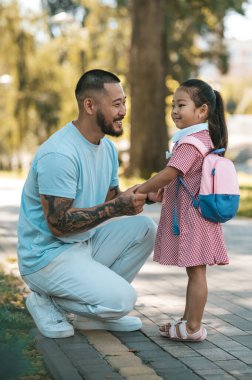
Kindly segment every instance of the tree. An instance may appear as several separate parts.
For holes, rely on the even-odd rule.
[[[11,168],[11,156],[19,150],[25,137],[25,132],[27,125],[27,118],[29,106],[29,102],[27,94],[28,73],[27,66],[27,56],[33,52],[33,40],[31,35],[22,28],[22,21],[17,3],[13,1],[14,2],[1,5],[0,10],[1,19],[0,30],[0,47],[1,45],[0,55],[1,61],[0,70],[9,74],[11,78],[11,82],[9,88],[5,87],[5,92],[6,104],[3,110],[4,115],[6,113],[4,125],[1,131],[1,142],[0,144],[2,153],[8,155],[8,162],[7,167]]]
[[[131,12],[132,34],[130,53],[131,117],[131,127],[130,174],[136,174],[148,178],[152,173],[161,169],[164,164],[164,155],[167,144],[167,137],[164,124],[165,112],[165,96],[169,94],[169,87],[165,90],[164,85],[169,77],[181,82],[191,76],[197,76],[200,63],[204,60],[212,60],[224,73],[227,69],[228,56],[223,42],[224,22],[224,17],[228,10],[233,9],[241,13],[243,1],[228,0],[222,1],[200,0],[187,1],[179,0],[131,0]],[[199,40],[204,43],[205,47],[200,47]]]
[[[131,4],[132,34],[130,60],[130,72],[129,77],[131,92],[131,146],[130,150],[131,164],[131,170],[135,174],[146,178],[153,172],[159,168],[163,167],[165,163],[165,152],[167,149],[168,139],[165,118],[165,98],[166,92],[165,88],[166,46],[165,20],[166,0],[147,1],[143,0],[134,0]]]

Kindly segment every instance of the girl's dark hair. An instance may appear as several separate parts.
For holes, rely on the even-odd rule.
[[[76,86],[75,93],[76,98],[80,109],[81,108],[83,99],[86,97],[84,96],[90,96],[89,94],[91,90],[98,91],[105,91],[104,86],[105,83],[119,83],[120,79],[114,74],[110,72],[104,70],[98,69],[94,69],[84,73],[79,80]]]
[[[228,141],[228,134],[227,127],[225,119],[223,99],[218,91],[212,89],[212,87],[205,82],[201,80],[195,79],[191,79],[184,82],[180,85],[180,89],[187,92],[197,108],[207,103],[209,111],[208,116],[209,133],[214,146],[216,149],[223,148],[227,149]]]

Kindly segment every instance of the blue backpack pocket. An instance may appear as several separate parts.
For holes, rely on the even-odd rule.
[[[229,220],[235,216],[238,210],[239,205],[240,195],[220,194],[211,194],[207,195],[199,195],[199,200],[201,213],[203,217],[207,220],[215,223],[219,223],[219,222],[223,223]]]

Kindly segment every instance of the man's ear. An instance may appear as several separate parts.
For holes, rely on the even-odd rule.
[[[83,102],[84,109],[89,115],[93,115],[95,111],[95,106],[94,102],[95,103],[93,98],[85,98]]]

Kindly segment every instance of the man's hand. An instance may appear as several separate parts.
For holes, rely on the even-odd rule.
[[[135,215],[140,213],[143,211],[143,207],[145,203],[146,197],[147,199],[147,194],[135,194],[135,191],[139,185],[135,185],[119,195],[115,200],[116,204],[121,210],[121,215]]]

